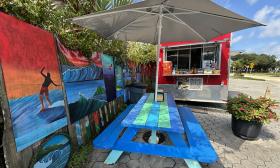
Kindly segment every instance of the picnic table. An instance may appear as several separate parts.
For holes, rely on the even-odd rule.
[[[114,164],[119,158],[124,151],[129,152],[133,152],[166,157],[181,158],[185,160],[189,167],[194,168],[200,167],[199,162],[212,163],[217,160],[217,155],[202,128],[189,108],[181,107],[178,109],[172,95],[165,93],[165,98],[163,102],[154,102],[154,93],[147,93],[140,99],[136,105],[130,106],[113,121],[93,142],[93,147],[101,149],[110,149],[112,150],[105,161],[106,164]],[[132,140],[141,129],[150,130],[151,132],[150,143],[138,142]],[[157,139],[156,132],[165,132],[173,144],[166,145],[162,144],[157,144]]]

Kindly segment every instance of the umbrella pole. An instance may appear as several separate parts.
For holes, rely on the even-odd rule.
[[[158,79],[159,67],[160,51],[161,38],[162,22],[162,13],[163,7],[161,4],[160,9],[159,15],[158,30],[158,34],[157,49],[156,67],[156,76],[155,91],[155,102],[157,102],[158,88]]]

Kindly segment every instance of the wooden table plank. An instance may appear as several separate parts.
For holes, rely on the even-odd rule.
[[[171,128],[170,119],[169,113],[168,106],[166,99],[165,98],[164,102],[160,102],[160,111],[159,116],[158,127],[167,128]],[[165,97],[167,96],[165,93]]]
[[[126,127],[130,126],[132,122],[133,123],[134,122],[140,111],[139,109],[143,109],[142,108],[146,101],[149,95],[150,94],[144,94],[142,97],[137,103],[134,107],[136,108],[130,109],[132,110],[128,113],[130,114],[126,116],[125,120],[122,121],[122,125]]]
[[[158,102],[154,102],[148,117],[146,124],[146,126],[153,127],[157,127],[158,123],[159,114],[160,108],[160,103]]]
[[[174,100],[172,95],[170,94],[168,94],[166,99],[167,99],[168,106],[170,119],[171,123],[171,127],[177,129],[179,133],[180,132],[183,133],[184,131],[183,125],[181,120],[177,106]]]
[[[150,94],[148,97],[148,98],[142,108],[140,112],[133,123],[133,124],[138,125],[145,125],[149,115],[151,109],[153,105],[153,103],[152,103],[154,98],[153,94]]]
[[[122,122],[122,125],[125,127],[140,128],[154,130],[170,132],[183,133],[184,131],[180,117],[180,116],[175,103],[174,100],[170,94],[165,94],[165,97],[164,102],[154,102],[154,94],[152,93],[151,94],[147,94],[143,95],[145,96],[149,95],[144,102],[144,106],[143,103],[143,99],[141,98],[140,100]],[[172,98],[167,98],[170,97]],[[138,105],[141,104],[143,105]]]

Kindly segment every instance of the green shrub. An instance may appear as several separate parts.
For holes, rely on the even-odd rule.
[[[272,120],[278,120],[277,114],[271,109],[275,108],[277,106],[276,102],[268,98],[262,97],[255,99],[244,94],[240,94],[236,97],[232,98],[230,98],[227,105],[227,109],[230,114],[237,119],[239,119],[247,121],[255,121],[261,123],[268,123]]]
[[[86,144],[88,145],[81,146],[81,148],[77,151],[73,152],[70,159],[67,167],[70,168],[79,168],[86,167],[87,162],[88,160],[88,156],[93,150],[92,145],[90,144]]]

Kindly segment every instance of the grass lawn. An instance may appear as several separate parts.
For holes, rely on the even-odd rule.
[[[279,79],[280,75],[280,72],[276,73],[249,73],[235,74],[231,73],[231,76],[236,79],[240,79],[255,80],[263,81],[270,80],[279,80],[280,78]]]
[[[280,77],[280,73],[275,73],[270,76],[274,77]]]
[[[249,77],[239,76],[235,76],[232,78],[236,79],[240,79],[251,80],[262,81],[266,81],[264,79],[260,79]]]

